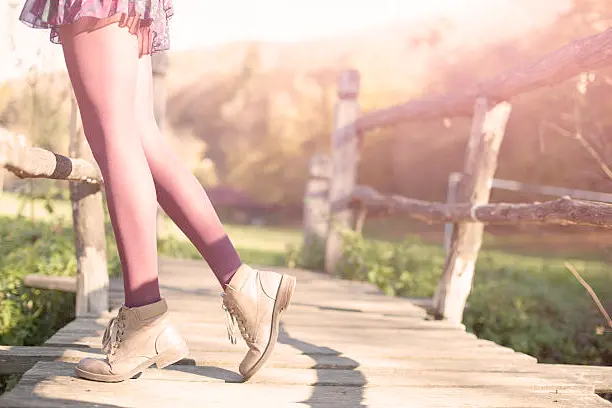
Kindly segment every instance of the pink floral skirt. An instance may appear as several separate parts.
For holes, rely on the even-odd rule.
[[[26,0],[19,20],[33,28],[51,29],[50,40],[54,43],[60,44],[59,29],[61,25],[74,23],[82,17],[106,18],[114,16],[121,16],[121,24],[128,26],[133,33],[139,32],[139,37],[141,41],[141,47],[150,53],[169,49],[170,45],[169,36],[168,21],[173,13],[172,0]]]

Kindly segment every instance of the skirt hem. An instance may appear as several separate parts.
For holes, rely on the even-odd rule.
[[[159,0],[157,9],[146,8],[138,11],[131,3],[123,2],[124,7],[117,7],[116,0],[112,0],[112,6],[99,9],[89,9],[85,10],[81,8],[76,10],[71,9],[57,10],[53,13],[49,12],[48,0],[28,0],[25,5],[19,18],[22,23],[31,28],[38,29],[50,29],[50,42],[57,44],[62,44],[59,35],[59,29],[62,25],[73,24],[85,17],[101,19],[112,17],[116,15],[121,15],[132,22],[131,28],[137,27],[142,31],[141,35],[145,38],[148,49],[143,53],[152,53],[169,50],[170,42],[168,30],[169,22],[173,14],[173,8],[170,0]]]

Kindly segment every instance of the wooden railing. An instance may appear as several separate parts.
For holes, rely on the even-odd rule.
[[[98,315],[109,310],[109,284],[106,249],[105,216],[102,192],[104,186],[102,177],[82,132],[78,127],[78,108],[73,96],[71,100],[70,136],[69,157],[40,148],[27,146],[24,137],[0,128],[0,174],[6,169],[21,178],[43,178],[69,181],[77,264],[77,278],[30,275],[24,279],[24,283],[29,286],[47,289],[76,292],[76,316]],[[156,119],[161,127],[165,113],[166,96],[165,82],[168,66],[168,59],[166,53],[155,53],[153,57],[154,102]]]
[[[94,165],[89,148],[77,126],[77,107],[73,97],[72,104],[70,126],[70,158],[44,149],[26,146],[19,136],[0,129],[0,165],[21,178],[43,178],[69,181],[77,262],[77,275],[75,284],[67,286],[76,288],[76,316],[101,313],[108,310],[108,277],[104,223],[104,211],[102,193],[103,181],[98,168]],[[60,285],[52,279],[33,276],[27,279],[26,284],[57,290],[65,290],[66,286]],[[58,278],[64,282],[66,278]]]
[[[567,80],[582,73],[612,64],[612,28],[602,33],[575,41],[530,63],[517,67],[490,79],[440,96],[418,100],[360,115],[358,101],[360,77],[356,70],[343,71],[338,78],[338,99],[335,106],[334,127],[331,159],[320,155],[311,162],[311,177],[305,199],[305,242],[322,241],[325,246],[325,268],[328,273],[333,273],[342,254],[342,229],[360,228],[363,223],[363,209],[376,207],[392,212],[400,212],[429,223],[452,223],[452,233],[443,273],[433,300],[435,316],[461,323],[466,301],[471,289],[475,264],[482,242],[484,224],[530,223],[535,224],[582,225],[605,228],[612,228],[612,204],[577,200],[567,197],[547,202],[514,204],[488,204],[497,164],[499,149],[512,108],[509,101],[513,96]],[[405,197],[384,195],[367,186],[358,186],[356,181],[360,142],[366,131],[409,121],[438,119],[472,115],[472,125],[463,170],[455,192],[455,203],[434,203]],[[356,217],[358,207],[362,209],[360,217]]]

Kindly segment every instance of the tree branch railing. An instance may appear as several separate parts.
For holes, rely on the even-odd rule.
[[[524,203],[499,203],[479,205],[472,205],[468,203],[451,204],[419,200],[396,195],[385,195],[380,193],[368,186],[359,186],[352,192],[350,206],[364,205],[369,208],[395,214],[404,214],[418,220],[429,224],[466,222],[501,225],[516,224],[574,226],[586,226],[612,230],[612,204],[573,199],[567,196],[554,200],[544,202]],[[342,201],[332,207],[345,205]]]
[[[603,32],[576,40],[531,62],[517,66],[486,80],[440,95],[408,102],[403,104],[369,112],[358,118],[355,125],[358,133],[413,120],[429,120],[450,117],[471,116],[473,112],[473,103],[479,97],[487,98],[491,103],[507,100],[520,94],[555,85],[572,78],[583,72],[598,69],[612,64],[612,27]]]
[[[6,169],[20,178],[40,178],[69,181],[71,195],[77,264],[77,277],[45,276],[29,275],[23,280],[26,285],[45,289],[62,290],[73,288],[76,293],[76,316],[98,315],[108,310],[109,305],[108,290],[108,274],[106,254],[106,242],[104,227],[104,210],[102,197],[103,179],[99,169],[92,160],[90,151],[77,128],[77,108],[76,103],[73,99],[70,125],[71,141],[71,158],[45,149],[26,146],[25,137],[0,128],[0,169]]]
[[[313,161],[310,168],[311,177],[306,190],[304,205],[304,243],[320,241],[325,242],[325,271],[333,274],[342,254],[340,229],[362,227],[364,210],[371,209],[399,212],[429,223],[447,223],[448,238],[445,243],[447,254],[444,270],[433,300],[436,316],[457,323],[461,322],[466,301],[471,289],[475,263],[481,246],[485,224],[498,224],[581,225],[607,229],[612,228],[612,208],[610,204],[572,199],[567,197],[545,202],[512,204],[508,203],[489,204],[501,144],[512,108],[508,101],[514,96],[568,80],[584,72],[612,65],[612,29],[574,41],[529,63],[520,65],[488,79],[447,93],[361,114],[357,102],[360,80],[359,72],[352,70],[342,71],[338,78],[338,97],[335,108],[330,158],[324,160],[320,157]],[[472,115],[472,126],[460,178],[455,177],[453,193],[448,203],[435,203],[398,196],[385,196],[366,186],[357,186],[356,179],[362,135],[367,131],[404,122],[438,119]],[[516,182],[502,181],[506,188],[513,189],[526,186]],[[356,203],[362,216],[355,221]],[[547,192],[560,191],[555,188],[546,188]],[[328,183],[321,175],[322,170],[328,177]]]
[[[19,135],[0,128],[0,165],[20,178],[41,178],[81,182],[102,186],[103,180],[98,167],[84,159],[67,157],[41,148],[26,146],[24,138]]]

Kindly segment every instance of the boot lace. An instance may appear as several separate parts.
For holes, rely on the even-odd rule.
[[[239,332],[246,342],[251,341],[251,336],[247,332],[244,321],[240,313],[237,313],[233,306],[230,302],[226,302],[224,297],[224,293],[220,296],[222,296],[224,300],[222,304],[222,307],[225,312],[226,316],[226,324],[227,328],[228,338],[232,344],[237,344],[237,336]]]
[[[122,337],[124,333],[125,325],[125,315],[123,312],[123,306],[119,311],[117,317],[111,319],[108,324],[103,335],[102,344],[102,350],[108,355],[114,355],[116,351],[120,345],[122,341]]]

